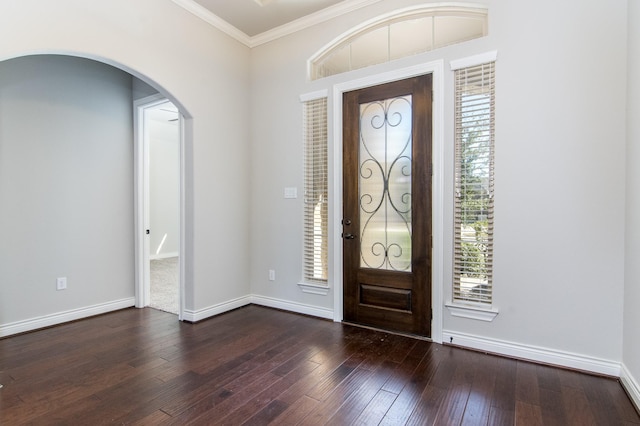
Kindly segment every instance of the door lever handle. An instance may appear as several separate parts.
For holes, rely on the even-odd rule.
[[[343,233],[342,236],[345,239],[355,239],[355,235],[348,233]]]

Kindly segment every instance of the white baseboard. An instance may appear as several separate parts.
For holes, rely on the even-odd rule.
[[[334,318],[334,313],[332,309],[322,308],[315,306],[309,305],[278,299],[256,295],[251,295],[251,303],[263,306],[275,308],[311,316],[333,320]]]
[[[151,260],[165,259],[166,258],[179,257],[179,253],[177,252],[172,252],[168,253],[165,253],[150,255],[149,258]]]
[[[619,362],[610,361],[582,355],[505,341],[497,340],[444,330],[443,333],[443,343],[450,343],[454,345],[525,360],[566,367],[616,377],[620,377],[621,366]]]
[[[333,320],[334,315],[332,310],[309,305],[262,296],[254,295],[250,295],[224,302],[205,308],[194,311],[185,309],[183,312],[183,320],[191,322],[197,322],[241,307],[249,304],[253,304],[280,309],[297,313]]]
[[[621,366],[620,380],[623,386],[629,395],[637,410],[640,412],[640,386],[638,382],[632,375],[626,367],[624,363],[622,363]]]
[[[242,307],[251,303],[251,299],[250,296],[245,296],[225,302],[224,302],[208,307],[193,311],[191,310],[184,309],[183,314],[183,320],[191,322],[197,322],[208,318],[217,315]]]
[[[89,317],[134,306],[135,304],[135,299],[134,297],[114,301],[52,314],[0,325],[0,337],[4,337],[16,334],[35,330],[67,322]]]

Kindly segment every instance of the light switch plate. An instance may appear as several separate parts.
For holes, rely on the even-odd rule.
[[[297,187],[285,187],[284,190],[284,198],[287,199],[293,199],[297,198]]]

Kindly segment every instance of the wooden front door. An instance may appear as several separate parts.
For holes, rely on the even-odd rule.
[[[432,135],[432,74],[345,93],[343,99],[343,212],[344,321],[388,330],[430,337],[431,331],[431,260],[432,164],[431,157]]]

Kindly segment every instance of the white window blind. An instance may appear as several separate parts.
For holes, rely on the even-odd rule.
[[[304,102],[303,120],[304,156],[304,251],[303,268],[304,280],[307,282],[326,285],[328,272],[327,260],[328,215],[328,202],[327,113],[327,97]]]
[[[493,198],[494,176],[494,103],[495,62],[455,70],[455,199],[454,274],[453,297],[455,302],[465,302],[488,304],[492,303],[493,230],[494,226]]]

